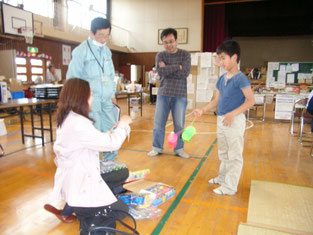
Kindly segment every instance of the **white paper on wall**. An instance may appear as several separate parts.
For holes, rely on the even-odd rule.
[[[193,99],[187,99],[188,103],[187,104],[187,109],[194,109],[193,104]]]
[[[220,68],[219,75],[221,76],[226,73],[228,72],[221,66]]]
[[[212,53],[201,53],[200,58],[200,64],[201,68],[207,68],[212,66]]]
[[[278,70],[279,68],[279,62],[272,62],[268,64],[272,64],[273,71],[274,70]]]
[[[65,65],[69,65],[69,64],[71,60],[71,46],[66,45],[62,45],[62,64]]]
[[[205,77],[209,75],[208,72],[209,74],[208,70],[209,72],[209,68],[201,68],[199,74],[201,76]]]
[[[197,66],[198,64],[198,55],[196,52],[195,54],[191,54],[191,66]]]
[[[285,72],[286,72],[286,65],[280,65],[280,69],[278,70]]]
[[[286,67],[286,71],[287,73],[291,73],[292,71],[292,65],[288,64]]]
[[[295,83],[295,74],[287,74],[287,83],[290,84]]]
[[[208,84],[208,80],[206,76],[202,76],[200,74],[197,78],[197,90],[200,90],[198,89],[202,90],[207,89]]]
[[[192,74],[189,74],[188,78],[187,76],[187,84],[191,84],[192,82]]]
[[[194,94],[195,86],[195,84],[191,83],[189,84],[187,84],[187,94]]]
[[[278,74],[277,82],[275,83],[282,85],[280,86],[284,87],[286,83],[286,72],[284,71],[279,71]]]
[[[216,88],[217,76],[213,75],[214,76],[209,76],[208,79],[208,88],[211,89],[215,89]]]
[[[292,64],[292,71],[295,72],[299,71],[299,63],[296,63]]]

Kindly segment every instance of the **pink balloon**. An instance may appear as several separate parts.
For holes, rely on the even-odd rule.
[[[172,132],[168,135],[167,142],[167,143],[169,147],[174,149],[175,148],[177,144],[178,136],[176,133]]]

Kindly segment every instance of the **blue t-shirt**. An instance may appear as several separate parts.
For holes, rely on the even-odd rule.
[[[242,89],[248,88],[252,86],[249,80],[242,72],[239,72],[231,78],[230,79],[226,79],[226,73],[219,78],[215,87],[219,90],[220,94],[217,111],[217,115],[224,115],[234,110],[240,106],[245,102],[245,97],[242,91]],[[225,81],[228,80],[226,85]]]

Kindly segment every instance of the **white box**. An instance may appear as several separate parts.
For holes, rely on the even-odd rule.
[[[7,83],[5,82],[0,82],[0,102],[2,103],[6,103],[8,102],[7,91]]]

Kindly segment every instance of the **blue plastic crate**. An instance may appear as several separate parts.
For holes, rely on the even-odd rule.
[[[24,91],[19,91],[15,92],[11,92],[12,99],[14,99],[25,98]]]

